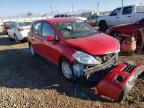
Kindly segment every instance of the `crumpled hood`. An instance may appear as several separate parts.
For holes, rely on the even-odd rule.
[[[90,36],[85,38],[80,38],[76,39],[66,40],[67,45],[68,45],[75,48],[86,52],[92,55],[102,55],[106,54],[115,53],[119,51],[120,49],[119,41],[116,39],[105,34],[101,33],[102,34],[98,34],[94,36]]]

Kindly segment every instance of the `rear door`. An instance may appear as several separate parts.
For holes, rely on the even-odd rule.
[[[126,6],[128,7],[124,7],[122,11],[122,15],[120,16],[120,20],[121,24],[132,23],[133,20],[131,19],[133,18],[132,14],[134,10],[133,11],[133,6]]]
[[[32,25],[32,33],[30,34],[31,36],[30,40],[34,48],[37,53],[42,54],[41,49],[41,32],[42,26],[42,22],[39,21],[35,23]]]

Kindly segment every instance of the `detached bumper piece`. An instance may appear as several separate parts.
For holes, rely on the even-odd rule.
[[[97,89],[98,94],[104,96],[109,97],[114,100],[119,102],[123,102],[126,98],[128,94],[134,85],[135,81],[138,77],[144,70],[144,66],[142,65],[136,65],[132,63],[124,63],[120,65],[115,68],[110,72],[100,81],[96,87]]]

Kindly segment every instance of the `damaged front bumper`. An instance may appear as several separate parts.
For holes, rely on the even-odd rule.
[[[116,62],[117,64],[118,58],[118,54],[111,54],[110,58],[106,58],[108,59],[105,58],[108,56],[98,57],[101,58],[104,62],[102,64],[91,66],[81,64],[77,64],[73,65],[74,75],[79,78],[80,77],[82,76],[88,79],[90,76],[97,72],[103,71],[104,70],[108,68],[110,68],[114,66],[115,66]],[[102,59],[106,59],[105,61]]]
[[[112,99],[120,102],[124,101],[126,97],[134,85],[135,81],[142,72],[144,72],[144,66],[142,65],[128,64],[130,63],[125,63],[123,64],[122,64],[116,67],[110,72],[98,83],[96,87],[97,89],[98,94],[101,95],[106,96],[112,98]]]

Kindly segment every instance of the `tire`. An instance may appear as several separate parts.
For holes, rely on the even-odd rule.
[[[20,43],[20,39],[19,41],[16,35],[17,34],[14,34],[14,39],[16,43]]]
[[[10,41],[13,41],[14,39],[10,37],[9,33],[8,36],[8,37]]]
[[[122,33],[118,32],[113,32],[109,34],[115,38],[120,41],[122,38],[120,35]]]
[[[59,65],[60,70],[65,78],[70,81],[74,81],[72,82],[76,81],[76,77],[74,76],[73,67],[72,69],[72,64],[65,58],[63,59],[62,59]]]
[[[105,30],[106,32],[107,26],[107,25],[105,21],[100,21],[98,25],[100,28],[99,30],[104,32]]]
[[[37,55],[32,45],[30,43],[29,47],[31,54],[31,55],[35,57]]]

